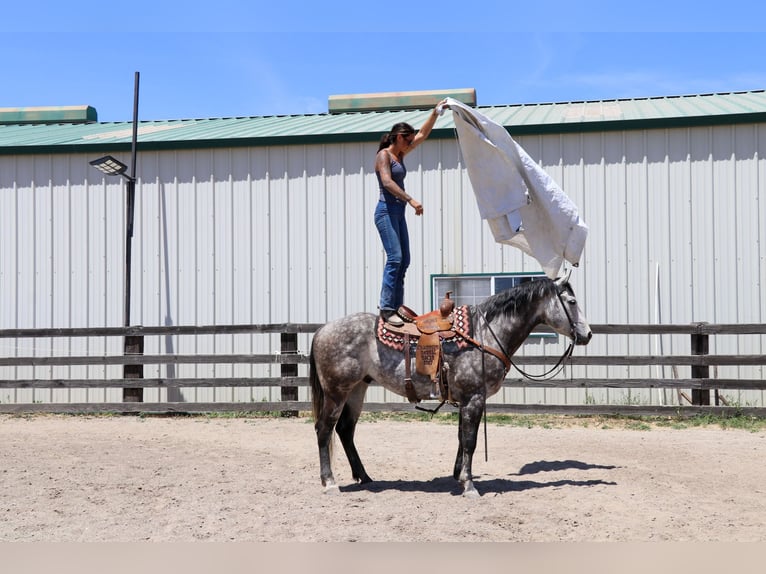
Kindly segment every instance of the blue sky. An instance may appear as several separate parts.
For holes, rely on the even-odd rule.
[[[106,21],[107,2],[75,1],[38,8],[18,3],[3,8],[0,20],[0,107],[91,105],[97,109],[100,121],[126,121],[132,118],[134,72],[140,71],[139,119],[145,120],[317,113],[326,112],[329,95],[397,91],[476,88],[478,105],[609,99],[766,89],[766,3],[651,0],[634,5],[603,1],[522,3],[506,0],[491,2],[363,3],[356,1],[317,2],[220,0],[197,8],[171,2],[139,0],[119,4],[115,22]]]

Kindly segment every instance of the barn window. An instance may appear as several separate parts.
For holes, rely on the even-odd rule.
[[[543,273],[502,273],[498,274],[435,275],[431,275],[432,308],[437,309],[446,292],[451,291],[450,297],[455,301],[455,306],[466,305],[476,305],[488,297],[522,283],[546,277]],[[530,337],[557,337],[553,332],[542,333],[534,332]]]

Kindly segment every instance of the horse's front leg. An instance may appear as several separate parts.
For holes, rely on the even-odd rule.
[[[453,469],[453,476],[455,480],[460,480],[460,476],[463,468],[463,437],[462,426],[463,422],[462,409],[461,407],[458,412],[459,421],[458,422],[458,445],[456,458]]]
[[[481,419],[485,406],[485,396],[477,394],[472,396],[466,404],[460,407],[459,428],[459,439],[460,447],[455,465],[455,478],[459,480],[463,486],[463,496],[470,498],[476,498],[480,496],[473,483],[472,468],[472,458],[476,447],[479,427]]]

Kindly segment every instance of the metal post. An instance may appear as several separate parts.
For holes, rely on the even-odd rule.
[[[130,326],[131,296],[131,272],[133,225],[135,193],[135,181],[131,179],[127,181],[126,198],[126,240],[124,270],[124,316],[123,325],[126,327]]]
[[[137,152],[138,117],[139,87],[140,74],[136,70],[134,81],[134,100],[133,113],[132,140],[131,153],[132,157],[131,166],[131,179],[135,182],[136,176]]]
[[[131,297],[131,267],[134,212],[137,155],[138,112],[139,90],[139,72],[136,70],[134,86],[133,125],[131,153],[132,157],[129,177],[127,178],[126,203],[126,247],[124,299],[124,327],[130,326]],[[124,342],[124,355],[143,354],[144,346],[143,336],[126,336]],[[143,402],[143,388],[123,388],[123,402]],[[143,378],[143,365],[124,365],[124,378]]]

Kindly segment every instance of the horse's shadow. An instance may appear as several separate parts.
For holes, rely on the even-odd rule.
[[[565,470],[570,469],[585,470],[598,469],[611,470],[618,467],[611,465],[601,465],[585,463],[573,460],[566,460],[564,461],[537,461],[524,465],[516,474],[510,476],[519,476],[544,472]]]
[[[397,480],[391,481],[377,480],[364,484],[353,484],[340,487],[341,492],[381,492],[389,490],[397,490],[403,492],[445,493],[456,495],[462,495],[462,486],[451,476],[434,478],[430,481],[408,480]],[[584,480],[562,479],[545,482],[528,480],[513,480],[501,478],[482,480],[481,476],[477,474],[474,478],[477,487],[482,494],[499,494],[524,491],[541,488],[557,488],[566,486],[579,487],[589,487],[602,485],[613,486],[618,483],[599,479]],[[587,470],[595,469],[610,470],[618,467],[611,465],[600,465],[585,463],[568,459],[567,461],[538,461],[523,466],[519,472],[507,476],[519,476],[533,474],[540,472],[558,471],[570,469]]]

